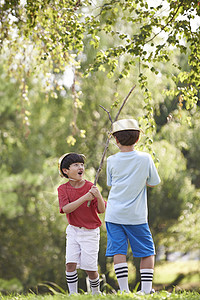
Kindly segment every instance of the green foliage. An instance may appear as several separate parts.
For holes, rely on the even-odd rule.
[[[9,75],[18,81],[22,102],[24,123],[28,126],[28,114],[29,110],[26,106],[30,101],[29,89],[30,85],[30,77],[34,77],[37,81],[42,83],[41,88],[46,93],[46,98],[51,97],[57,98],[59,91],[63,90],[63,84],[58,81],[58,75],[63,73],[67,65],[72,65],[77,71],[84,62],[83,54],[88,45],[94,48],[91,64],[80,72],[88,75],[92,72],[102,71],[107,73],[107,77],[116,81],[121,81],[132,75],[133,66],[136,70],[135,83],[137,82],[143,93],[145,100],[147,113],[143,119],[148,119],[151,112],[148,108],[151,104],[152,97],[148,87],[149,80],[146,75],[146,71],[150,70],[152,74],[158,75],[160,71],[156,65],[158,62],[167,63],[173,60],[171,51],[177,49],[184,55],[188,54],[188,64],[190,68],[185,72],[179,63],[175,66],[180,70],[178,77],[174,77],[175,82],[180,81],[184,85],[178,90],[186,103],[186,108],[190,109],[197,101],[199,82],[199,28],[193,30],[192,23],[193,19],[200,14],[199,2],[189,1],[164,1],[159,5],[149,5],[147,1],[140,0],[136,1],[100,1],[97,5],[91,1],[28,1],[24,3],[19,1],[2,1],[0,18],[1,24],[0,32],[1,36],[0,40],[2,59]],[[77,141],[72,133],[67,142],[72,145]],[[74,107],[79,101],[75,96]],[[110,42],[106,44],[101,42],[105,39]]]
[[[195,292],[187,292],[177,293],[179,294],[174,293],[170,294],[164,291],[161,291],[161,292],[157,294],[141,296],[134,293],[126,294],[121,294],[119,293],[114,295],[108,294],[104,295],[101,295],[101,299],[111,299],[109,300],[116,299],[152,299],[161,300],[161,299],[165,300],[169,299],[174,300],[196,300],[200,299],[200,297],[199,293]],[[0,299],[5,300],[12,300],[10,299],[17,300],[53,300],[72,299],[79,299],[77,300],[86,299],[99,299],[99,295],[71,295],[73,296],[59,294],[55,295],[49,295],[41,296],[32,294],[28,294],[27,296],[20,295],[14,296],[4,296]]]
[[[23,291],[23,286],[21,282],[16,278],[14,278],[10,280],[0,279],[0,294],[1,292],[4,293],[8,293],[10,294],[11,292],[15,293],[19,293]]]
[[[177,236],[182,246],[182,251],[188,252],[190,249],[197,250],[199,249],[199,245],[200,241],[199,235],[195,233],[198,232],[200,228],[199,219],[200,215],[199,200],[199,192],[197,192],[196,195],[196,199],[193,200],[195,201],[188,201],[185,208],[180,216],[177,224],[169,228],[168,231],[169,237],[167,242],[169,251],[174,251],[174,245],[177,238]]]
[[[164,139],[168,141],[168,150],[163,146],[167,141],[156,142],[157,145],[162,146],[160,149],[156,148],[156,152],[160,159],[159,170],[162,180],[163,187],[161,186],[150,194],[152,200],[152,204],[150,203],[151,214],[156,215],[155,210],[159,209],[159,202],[161,203],[160,210],[156,213],[162,216],[160,222],[156,225],[160,230],[160,234],[156,237],[162,240],[161,236],[164,232],[164,238],[163,242],[169,251],[175,251],[176,249],[175,245],[177,238],[180,241],[181,249],[186,252],[198,248],[199,241],[198,236],[194,234],[198,229],[199,207],[198,203],[199,193],[199,161],[195,154],[199,147],[197,144],[199,128],[199,107],[196,111],[192,110],[190,114],[187,112],[181,111],[181,120],[178,121],[180,111],[173,112],[174,118],[169,123],[162,127],[157,139]],[[173,157],[173,148],[180,151],[172,161],[171,158]],[[171,226],[167,227],[165,222],[171,222]],[[195,157],[195,162],[191,159],[191,157]],[[165,152],[164,157],[160,153]],[[174,199],[173,201],[169,202],[170,198]],[[155,224],[153,218],[151,223]],[[181,204],[181,209],[177,207]]]
[[[149,216],[150,225],[152,229],[156,234],[156,240],[158,244],[163,242],[163,238],[166,234],[167,228],[176,221],[180,214],[181,210],[185,207],[185,203],[189,200],[188,196],[192,198],[191,190],[193,192],[194,189],[191,185],[191,180],[187,177],[186,168],[186,161],[180,151],[172,145],[165,141],[161,141],[154,144],[154,149],[156,153],[160,160],[159,165],[158,171],[161,178],[161,184],[157,187],[153,189],[149,189],[149,195],[148,199],[149,207]]]

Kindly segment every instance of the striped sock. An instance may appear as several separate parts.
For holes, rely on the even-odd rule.
[[[153,269],[140,269],[141,277],[141,292],[142,290],[145,294],[149,294],[151,292],[152,288],[153,275],[154,271]]]
[[[119,263],[114,265],[115,273],[117,277],[118,282],[120,290],[120,291],[124,291],[128,293],[129,293],[128,280],[128,267],[127,263]]]
[[[90,285],[92,292],[93,296],[95,294],[100,294],[100,285],[99,276],[95,279],[91,279],[89,278]]]
[[[78,277],[76,269],[75,271],[71,272],[66,272],[66,278],[69,290],[70,295],[76,293],[78,293]]]

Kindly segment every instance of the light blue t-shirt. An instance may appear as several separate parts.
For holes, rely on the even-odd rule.
[[[147,189],[146,184],[154,186],[160,183],[160,178],[151,156],[150,154],[134,150],[130,152],[120,152],[107,158],[107,183],[111,188],[108,199],[105,217],[105,221],[119,224],[130,225],[144,224],[148,222],[147,217],[148,213],[147,206]]]

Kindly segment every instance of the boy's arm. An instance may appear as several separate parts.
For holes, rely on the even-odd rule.
[[[105,211],[105,203],[103,198],[100,192],[96,186],[94,184],[90,190],[90,192],[91,192],[93,196],[97,198],[98,206],[97,206],[99,214],[100,213],[104,213]]]
[[[154,187],[160,183],[161,181],[157,170],[153,161],[152,157],[149,154],[149,172],[148,177],[146,183],[146,185],[150,187]]]
[[[94,198],[93,194],[90,191],[83,196],[77,199],[76,201],[69,203],[62,207],[62,211],[67,214],[68,214],[74,211],[75,210],[85,202],[91,200],[95,199]]]

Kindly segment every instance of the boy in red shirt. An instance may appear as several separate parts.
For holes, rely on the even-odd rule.
[[[70,294],[78,293],[78,277],[76,269],[79,268],[85,270],[89,277],[90,285],[92,290],[92,294],[100,294],[100,286],[98,270],[98,257],[100,233],[99,227],[101,226],[101,221],[99,218],[98,213],[105,213],[105,203],[97,187],[87,180],[83,179],[84,171],[84,155],[73,153],[66,153],[59,160],[59,172],[61,176],[70,179],[67,183],[63,184],[58,187],[58,194],[60,210],[60,213],[65,213],[69,224],[66,230],[66,278]],[[87,206],[87,202],[92,199],[91,204],[88,208]]]

